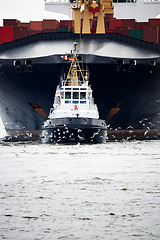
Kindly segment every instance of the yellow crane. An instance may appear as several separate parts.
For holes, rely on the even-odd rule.
[[[74,12],[74,32],[78,34],[80,34],[81,32],[81,26],[82,24],[82,34],[89,34],[91,33],[90,26],[90,20],[93,19],[97,19],[97,23],[96,32],[98,34],[105,34],[105,16],[108,15],[112,15],[113,17],[113,1],[111,0],[95,0],[97,1],[91,0],[73,0],[72,4],[72,8]]]

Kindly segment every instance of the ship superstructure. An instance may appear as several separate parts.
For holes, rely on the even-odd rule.
[[[49,119],[61,118],[76,117],[90,118],[94,118],[98,119],[99,117],[97,107],[94,103],[94,101],[92,95],[92,91],[89,85],[88,84],[88,75],[85,76],[84,82],[82,82],[78,79],[77,72],[77,68],[78,66],[75,62],[73,67],[73,62],[72,62],[70,70],[67,77],[67,80],[63,80],[56,90],[53,108],[51,108],[49,116]]]
[[[143,22],[148,21],[149,18],[154,18],[160,14],[160,0],[128,0],[130,1],[124,0],[113,0],[114,13],[114,17],[118,19],[135,19],[140,22]],[[52,12],[61,13],[67,16],[71,19],[73,19],[72,6],[74,2],[75,1],[65,0],[45,0],[45,9]],[[84,1],[84,3],[86,2],[90,2],[88,1]]]

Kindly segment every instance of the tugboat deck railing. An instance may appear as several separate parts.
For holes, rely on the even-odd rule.
[[[73,80],[64,80],[66,81],[62,81],[62,88],[63,86],[72,87],[79,87],[83,85],[84,84],[83,80],[79,80],[77,83],[77,80],[74,84]]]

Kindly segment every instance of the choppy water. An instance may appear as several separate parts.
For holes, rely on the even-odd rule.
[[[137,142],[118,142],[95,145],[58,145],[26,144],[22,143],[16,144],[0,144],[0,239],[21,240],[54,240],[59,239],[70,240],[74,240],[78,239],[83,240],[101,239],[110,240],[156,240],[160,239],[160,141]]]

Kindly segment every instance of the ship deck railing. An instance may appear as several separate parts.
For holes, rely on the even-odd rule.
[[[0,52],[4,52],[4,51],[12,49],[21,47],[38,42],[43,41],[50,41],[63,40],[67,40],[71,39],[75,41],[77,41],[82,38],[87,39],[93,39],[93,38],[92,34],[86,34],[82,35],[78,34],[74,34],[73,32],[51,32],[49,33],[40,33],[27,37],[16,40],[6,43],[0,44]],[[116,42],[121,42],[125,44],[125,45],[129,45],[138,48],[136,47],[143,49],[153,52],[160,53],[160,44],[150,43],[152,42],[147,42],[142,40],[127,36],[115,33],[109,33],[105,34],[96,34],[94,35],[94,39],[107,39]]]
[[[73,80],[64,80],[66,81],[62,81],[62,87],[65,86],[69,87],[70,86],[79,87],[77,86],[82,86],[83,82],[84,81],[80,80],[77,82],[76,80],[75,84]]]

